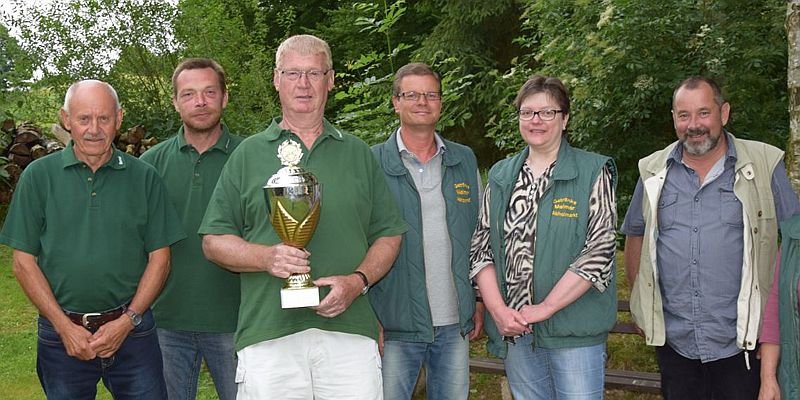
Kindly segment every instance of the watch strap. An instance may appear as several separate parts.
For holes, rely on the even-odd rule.
[[[127,307],[124,313],[126,315],[130,318],[131,323],[134,327],[138,327],[139,323],[140,325],[142,321],[142,316],[133,310]]]
[[[369,291],[370,285],[368,280],[366,276],[363,272],[357,270],[353,272],[360,277],[364,284],[364,287],[361,294],[364,295]]]

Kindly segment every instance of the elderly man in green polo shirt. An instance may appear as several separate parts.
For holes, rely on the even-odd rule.
[[[397,211],[381,170],[365,142],[332,126],[323,116],[327,96],[334,83],[330,48],[322,39],[307,35],[289,37],[278,47],[273,82],[281,100],[282,117],[275,119],[267,129],[246,139],[234,152],[223,170],[200,229],[205,253],[212,261],[241,274],[242,299],[236,336],[238,399],[354,399],[373,400],[382,398],[377,318],[363,292],[385,274],[396,256],[405,224]],[[269,222],[262,188],[268,178],[283,166],[277,156],[278,146],[293,140],[302,150],[301,166],[316,175],[323,188],[320,219],[306,252],[283,244]],[[315,309],[304,308],[282,309],[279,294],[285,278],[292,273],[310,272],[323,297]]]
[[[95,397],[97,382],[101,379],[115,398],[162,399],[166,397],[161,358],[150,305],[159,293],[169,272],[170,245],[186,237],[162,182],[152,167],[114,148],[112,142],[123,115],[115,90],[105,82],[88,80],[74,83],[66,93],[60,119],[72,138],[66,149],[35,161],[26,168],[19,182],[0,236],[0,242],[13,248],[14,272],[23,290],[39,311],[37,353],[37,371],[47,399],[82,399]]]
[[[172,271],[161,294],[153,306],[164,364],[165,377],[170,400],[195,400],[201,363],[205,360],[215,385],[220,400],[232,400],[236,398],[234,337],[240,297],[239,275],[221,268],[207,260],[203,254],[199,235],[191,234],[188,238],[172,246]],[[228,102],[228,95],[224,70],[216,61],[206,58],[189,58],[179,63],[173,74],[173,104],[183,123],[177,134],[143,154],[141,159],[155,167],[164,180],[171,200],[180,215],[185,232],[196,233],[221,171],[229,156],[243,138],[229,134],[228,127],[221,123],[222,112]]]

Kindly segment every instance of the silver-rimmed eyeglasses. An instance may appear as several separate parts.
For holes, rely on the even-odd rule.
[[[319,70],[281,70],[277,70],[285,77],[290,81],[297,81],[303,74],[311,81],[317,82],[321,80],[327,73],[331,71],[330,69],[325,71]]]
[[[564,111],[560,110],[548,109],[536,111],[528,109],[521,109],[517,111],[520,120],[528,121],[533,119],[537,114],[542,121],[550,121],[554,119],[558,113],[562,113]]]
[[[429,101],[437,101],[441,100],[441,92],[435,91],[429,92],[425,92],[405,91],[407,92],[402,92],[396,95],[399,98],[409,101],[415,101],[419,100],[422,95]]]

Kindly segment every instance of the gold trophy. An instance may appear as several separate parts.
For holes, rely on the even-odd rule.
[[[319,219],[321,208],[321,185],[313,174],[297,165],[303,157],[302,146],[289,138],[279,146],[277,155],[284,166],[270,177],[263,188],[270,222],[275,231],[284,244],[303,250],[311,239]],[[283,309],[315,306],[319,305],[319,288],[313,285],[310,273],[293,274],[287,278],[284,286],[281,290],[281,305]]]

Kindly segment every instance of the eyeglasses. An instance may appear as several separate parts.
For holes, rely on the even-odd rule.
[[[564,110],[553,110],[549,109],[545,110],[535,111],[528,109],[521,109],[517,111],[520,120],[528,121],[533,119],[537,114],[542,121],[550,121],[554,119],[558,113],[562,113]]]
[[[426,92],[422,93],[413,91],[408,91],[406,92],[402,92],[396,95],[399,98],[409,101],[416,101],[420,99],[420,96],[424,96],[428,101],[437,101],[441,100],[441,92]]]
[[[284,76],[290,81],[297,81],[302,75],[306,75],[309,80],[316,82],[322,79],[330,70],[320,71],[322,70],[309,70],[305,71],[301,70],[279,70],[280,74]]]

